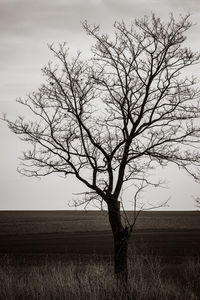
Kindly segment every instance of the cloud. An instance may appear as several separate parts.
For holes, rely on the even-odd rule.
[[[84,33],[81,27],[80,21],[87,19],[89,23],[99,23],[104,31],[109,33],[112,25],[114,21],[123,19],[126,21],[154,12],[163,18],[167,18],[169,13],[173,11],[177,16],[180,12],[184,14],[189,11],[194,14],[193,21],[199,23],[200,1],[196,0],[95,0],[0,0],[0,33],[1,37],[0,52],[0,112],[6,112],[13,117],[17,114],[24,114],[21,111],[21,106],[15,104],[14,99],[19,96],[25,96],[27,93],[37,89],[42,80],[40,69],[49,60],[49,52],[47,48],[47,42],[58,42],[67,41],[73,50],[79,48],[86,51],[89,47],[90,40]],[[46,187],[43,182],[40,192],[35,184],[30,184],[27,189],[27,181],[20,179],[16,176],[15,169],[17,165],[16,157],[24,146],[16,143],[16,137],[8,133],[8,129],[1,126],[0,130],[2,146],[1,149],[1,159],[3,172],[0,177],[4,192],[1,196],[0,204],[0,208],[30,208],[35,206],[35,208],[44,208],[55,207],[53,200],[53,191],[50,186],[55,186],[55,177],[47,182]],[[199,48],[199,25],[191,32],[189,41],[192,46]],[[28,189],[29,195],[34,195],[27,204],[26,193],[23,192],[24,198],[21,204],[13,198],[21,199],[23,191]],[[72,181],[68,183],[70,192],[66,195],[66,181],[63,185],[63,191],[64,199],[71,196]],[[43,196],[46,190],[50,191],[46,198],[49,200],[49,204],[45,201]],[[17,183],[14,188],[10,189],[10,180]],[[56,185],[59,191],[62,189],[58,181]],[[35,200],[38,199],[37,205]]]
[[[66,0],[42,0],[44,1],[36,0],[8,0],[10,1],[2,0],[0,2],[0,32],[1,36],[26,36],[31,34],[34,35],[36,34],[45,38],[45,35],[50,31],[63,31],[67,30],[73,32],[80,32],[80,21],[86,19],[90,22],[102,23],[104,27],[109,26],[115,19],[124,19],[126,20],[148,14],[154,11],[162,16],[167,14],[171,11],[192,11],[196,13],[200,6],[200,2],[196,0],[187,1],[185,0],[165,0],[161,1],[155,0],[134,0],[136,1],[128,0],[72,0],[74,1]]]
[[[191,3],[192,8],[199,8],[200,2],[196,0],[192,0],[188,2],[185,0],[165,0],[161,1],[155,0],[123,0],[58,0],[0,0],[0,33],[1,37],[0,54],[0,74],[2,79],[0,83],[1,87],[6,95],[6,87],[11,84],[16,87],[16,83],[22,85],[23,81],[27,82],[27,78],[37,83],[37,73],[42,66],[47,62],[48,56],[47,43],[67,41],[72,49],[80,48],[87,51],[88,45],[91,41],[83,32],[80,21],[87,19],[89,23],[100,23],[103,30],[109,32],[114,21],[123,19],[126,21],[148,14],[154,11],[162,17],[168,17],[169,11],[179,12],[186,12]],[[191,44],[195,43],[195,47],[198,48],[198,26],[196,26],[192,32],[190,38]],[[19,91],[13,88],[8,94],[14,94]],[[19,76],[19,66],[21,72]]]
[[[60,0],[56,1],[52,0],[45,0],[41,1],[37,0],[33,1],[27,1],[23,0],[15,1],[14,0],[6,2],[4,1],[0,3],[0,30],[3,35],[9,34],[10,35],[14,34],[19,35],[26,35],[36,31],[39,35],[47,30],[53,29],[54,30],[63,30],[67,29],[72,31],[76,31],[80,30],[80,20],[84,20],[85,18],[89,18],[94,20],[100,16],[104,9],[99,0],[73,1],[66,1]],[[97,5],[100,6],[97,11]]]

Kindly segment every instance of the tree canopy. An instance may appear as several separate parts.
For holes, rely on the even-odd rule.
[[[91,26],[84,22],[83,26],[87,34],[93,38],[95,42],[91,49],[91,58],[87,60],[82,60],[80,51],[72,58],[65,43],[57,47],[49,46],[58,63],[49,63],[43,70],[46,80],[37,91],[25,98],[16,100],[29,108],[33,114],[33,119],[28,121],[23,117],[19,117],[14,122],[5,118],[12,131],[31,144],[31,149],[23,154],[24,165],[19,171],[28,176],[43,176],[53,173],[61,173],[65,176],[73,175],[88,187],[87,200],[98,197],[106,202],[110,199],[118,199],[124,183],[128,182],[153,184],[148,176],[150,170],[160,165],[164,166],[170,162],[185,170],[197,180],[200,157],[198,146],[200,128],[197,121],[200,115],[199,89],[197,79],[191,76],[185,76],[184,70],[189,67],[198,63],[200,56],[189,48],[185,46],[186,32],[192,26],[188,15],[180,18],[177,23],[172,14],[168,22],[163,22],[152,13],[152,16],[139,19],[128,25],[124,22],[114,22],[114,33],[111,37],[100,32],[100,27],[95,25]]]

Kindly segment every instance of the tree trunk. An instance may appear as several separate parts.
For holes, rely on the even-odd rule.
[[[114,259],[115,273],[118,279],[119,279],[122,281],[127,282],[128,280],[128,274],[127,259],[128,241],[128,240],[124,232],[119,232],[119,233],[118,237],[114,239]]]
[[[124,228],[121,221],[120,210],[120,202],[118,201],[113,202],[113,201],[108,204],[109,221],[112,229],[112,230],[114,242],[114,270],[117,277],[121,282],[127,283],[128,279],[127,255],[128,245],[128,237],[129,237],[127,228]]]

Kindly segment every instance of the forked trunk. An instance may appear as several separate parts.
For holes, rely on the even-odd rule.
[[[120,201],[115,201],[117,202],[113,202],[109,203],[108,207],[109,219],[112,230],[114,242],[114,270],[117,277],[120,281],[126,283],[128,280],[128,273],[127,260],[128,240],[129,234],[128,236],[128,231],[127,229],[123,227],[121,220],[120,211]]]

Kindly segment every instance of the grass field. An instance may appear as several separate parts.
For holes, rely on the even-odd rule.
[[[71,254],[88,254],[95,253],[100,254],[112,254],[112,238],[107,216],[106,212],[88,211],[0,211],[0,253],[63,253],[67,252]],[[200,212],[142,212],[139,218],[130,243],[135,244],[142,250],[144,244],[149,246],[155,252],[160,255],[170,256],[195,255],[200,253]]]
[[[105,261],[102,257],[92,256],[86,261],[81,257],[74,259],[66,259],[62,256],[47,256],[34,261],[36,262],[29,265],[29,259],[25,256],[20,264],[16,262],[16,258],[8,256],[2,256],[0,260],[0,299],[5,300],[16,300],[20,299],[31,300],[54,300],[58,299],[65,300],[136,300],[199,300],[200,292],[199,280],[200,270],[200,262],[199,258],[192,258],[185,260],[182,272],[179,272],[179,276],[171,278],[165,271],[165,266],[158,256],[150,255],[138,255],[133,252],[129,261],[129,282],[126,289],[117,282],[113,274],[112,262],[111,258]]]
[[[109,226],[106,213],[91,211],[0,211],[0,299],[72,299],[76,300],[83,299],[117,299],[123,300],[127,297],[121,294],[121,290],[117,289],[113,276],[112,255],[113,248],[111,232]],[[129,264],[130,268],[130,285],[128,299],[139,299],[143,300],[154,299],[166,299],[195,300],[200,299],[200,286],[199,282],[200,274],[200,228],[200,212],[142,212],[130,242]]]

